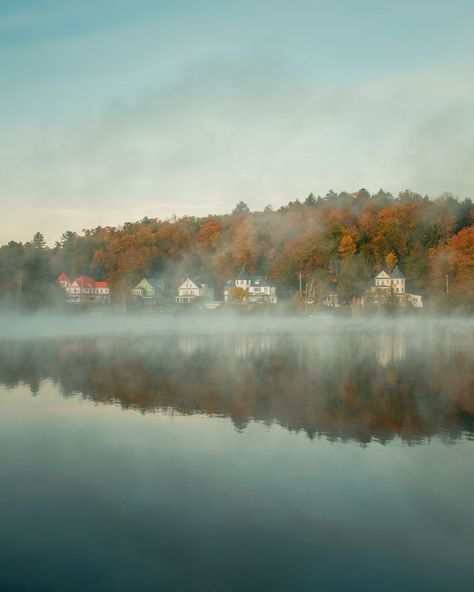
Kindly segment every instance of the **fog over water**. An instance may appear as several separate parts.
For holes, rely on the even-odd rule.
[[[474,332],[474,318],[470,315],[454,314],[447,316],[436,314],[432,316],[424,315],[387,316],[383,315],[335,317],[316,317],[299,314],[290,315],[252,314],[240,314],[231,312],[201,311],[185,313],[182,310],[174,314],[158,313],[122,314],[97,311],[81,314],[59,314],[41,311],[24,314],[0,313],[0,339],[30,339],[69,336],[105,335],[181,334],[200,333],[220,335],[231,333],[245,333],[251,335],[261,332],[269,334],[284,333],[296,335],[306,333],[314,336],[319,341],[341,335],[344,331],[365,333],[369,331],[423,334],[427,344],[441,331],[448,329],[463,338],[472,339]]]
[[[449,439],[474,432],[474,322],[464,318],[428,319],[403,318],[381,319],[281,318],[218,316],[211,313],[200,316],[164,316],[158,315],[77,317],[33,316],[1,319],[2,334],[13,336],[0,342],[0,382],[11,388],[26,383],[35,395],[43,382],[51,378],[63,396],[81,396],[89,400],[150,412],[158,411],[229,416],[240,430],[253,420],[278,423],[290,430],[303,431],[312,438],[316,435],[367,442],[373,439],[383,441],[399,436],[412,443],[434,435]]]
[[[471,549],[474,526],[472,457],[474,442],[474,324],[471,319],[414,317],[376,319],[346,318],[224,316],[207,311],[200,315],[74,316],[37,315],[0,318],[0,469],[4,481],[0,492],[0,590],[13,590],[260,590],[471,590],[474,574]]]

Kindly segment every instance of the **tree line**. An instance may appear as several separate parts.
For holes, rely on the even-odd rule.
[[[411,283],[411,289],[421,292],[432,304],[461,303],[472,306],[474,301],[474,206],[470,197],[461,201],[448,194],[432,199],[409,190],[404,191],[395,196],[382,190],[374,194],[362,189],[353,193],[329,191],[325,196],[310,195],[304,200],[295,200],[275,210],[269,205],[262,211],[251,211],[244,202],[239,202],[230,214],[201,217],[187,216],[169,219],[148,218],[114,227],[85,228],[81,234],[67,230],[53,247],[47,246],[40,231],[27,243],[12,241],[0,247],[0,286],[3,305],[33,307],[59,302],[61,295],[53,281],[62,270],[74,277],[84,274],[110,282],[112,293],[133,287],[143,276],[165,276],[176,285],[187,275],[214,286],[218,295],[227,280],[235,276],[244,264],[248,271],[271,279],[278,287],[280,296],[288,296],[299,291],[301,284],[316,286],[330,282],[337,286],[340,301],[347,302],[362,295],[367,288],[371,277],[381,269],[398,265]]]

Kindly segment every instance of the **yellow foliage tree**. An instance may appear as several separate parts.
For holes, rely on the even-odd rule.
[[[351,235],[345,233],[340,240],[338,248],[338,251],[341,257],[349,256],[354,254],[356,250],[356,246],[353,239]]]
[[[385,258],[385,262],[388,267],[390,270],[394,268],[398,260],[396,255],[393,250],[391,252],[387,254]]]
[[[234,302],[238,302],[243,303],[247,302],[248,298],[248,291],[244,288],[238,287],[234,287],[229,290],[228,295],[228,300]]]

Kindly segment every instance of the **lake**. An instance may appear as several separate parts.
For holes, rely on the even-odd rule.
[[[212,315],[204,319],[86,320],[41,321],[36,318],[10,324],[0,343],[0,591],[279,591],[472,591],[474,587],[473,545],[474,541],[474,323],[470,320],[418,320],[362,321],[322,319],[217,321]]]

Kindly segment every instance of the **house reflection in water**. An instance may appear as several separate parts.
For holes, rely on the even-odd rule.
[[[349,331],[332,329],[320,334],[222,332],[218,335],[193,334],[152,336],[136,338],[83,338],[59,340],[0,342],[0,383],[10,388],[22,384],[41,394],[39,387],[45,380],[50,380],[64,397],[80,396],[97,403],[116,405],[146,413],[175,411],[184,414],[200,413],[229,417],[240,431],[251,421],[277,423],[291,431],[303,431],[312,438],[322,435],[330,439],[351,440],[366,443],[374,439],[385,444],[397,435],[410,443],[419,442],[436,434],[453,439],[474,433],[474,349],[466,346],[468,335],[454,333],[447,339],[446,331],[433,334],[427,339],[416,331],[390,333]]]
[[[194,354],[199,350],[200,344],[200,340],[198,336],[190,335],[181,335],[183,336],[178,336],[177,341],[177,347],[180,353],[184,354],[186,356],[190,356]]]
[[[244,359],[264,354],[270,352],[276,345],[276,336],[265,334],[259,335],[239,334],[230,336],[224,340],[219,340],[219,356],[225,355],[230,356],[236,359]],[[177,346],[180,352],[186,356],[191,356],[199,352],[209,351],[209,339],[205,337],[197,335],[183,335],[177,337]]]
[[[239,359],[244,359],[250,356],[261,355],[270,352],[272,348],[272,344],[274,341],[274,336],[266,335],[254,335],[254,336],[246,334],[247,335],[239,335],[234,341],[234,349],[235,357]]]
[[[375,353],[377,361],[384,368],[394,362],[403,361],[406,357],[406,336],[399,334],[386,334],[378,336],[375,342]]]

